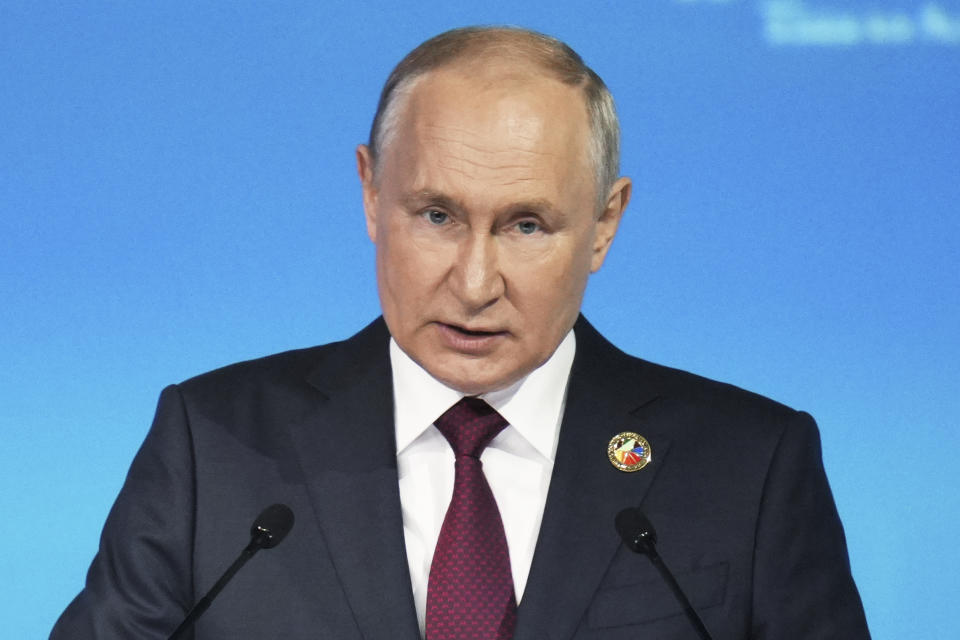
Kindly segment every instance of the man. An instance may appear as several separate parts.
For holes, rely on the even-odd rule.
[[[53,638],[165,638],[243,547],[249,522],[266,505],[283,501],[298,515],[296,525],[283,545],[252,561],[196,625],[196,638],[482,638],[692,638],[689,620],[648,559],[626,549],[612,526],[620,509],[641,505],[660,530],[660,550],[715,638],[867,638],[866,623],[849,570],[843,534],[823,472],[816,429],[810,417],[738,389],[631,358],[609,344],[578,314],[587,278],[602,265],[630,195],[630,180],[618,177],[618,131],[611,98],[601,80],[563,43],[524,30],[480,28],[450,31],[422,44],[398,65],[384,88],[370,139],[356,151],[368,232],[375,244],[382,317],[350,340],[227,367],[164,390],[153,425],[111,513],[85,588],[54,628]],[[484,431],[467,452],[458,439],[482,422]]]

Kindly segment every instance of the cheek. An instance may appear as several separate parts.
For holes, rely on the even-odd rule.
[[[378,285],[380,289],[381,301],[385,314],[396,316],[403,308],[405,299],[414,295],[409,286],[411,278],[408,274],[409,267],[408,246],[404,240],[403,233],[395,225],[388,222],[378,230],[377,252],[376,256],[377,266]]]
[[[382,230],[377,246],[377,260],[378,280],[381,291],[382,304],[394,311],[413,314],[419,310],[424,310],[430,298],[430,292],[436,289],[445,272],[446,252],[435,243],[426,242],[422,235],[414,232],[403,224],[403,220],[394,220]]]
[[[559,243],[550,257],[549,265],[544,268],[555,280],[555,285],[558,289],[571,290],[578,290],[583,288],[591,269],[591,259],[590,240],[586,233],[577,233],[570,237],[564,238],[565,242]]]
[[[581,243],[560,243],[534,263],[515,264],[514,271],[518,295],[515,304],[536,315],[539,323],[546,325],[556,322],[565,323],[571,314],[575,316],[578,311],[589,272],[590,264],[589,251],[584,251]]]

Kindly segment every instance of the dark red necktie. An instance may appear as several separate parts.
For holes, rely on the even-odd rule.
[[[483,400],[466,396],[441,416],[435,424],[451,445],[456,458],[454,492],[440,532],[429,575],[426,613],[426,640],[509,640],[513,637],[517,608],[506,540],[502,522],[494,497],[483,473],[479,458],[485,447],[508,423]]]

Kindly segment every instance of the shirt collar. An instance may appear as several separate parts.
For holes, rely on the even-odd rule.
[[[567,383],[575,352],[575,338],[572,329],[546,362],[523,378],[507,388],[480,395],[495,409],[542,455],[550,461],[554,460],[565,399]],[[448,387],[434,378],[403,351],[392,337],[389,348],[393,378],[396,444],[398,454],[427,430],[440,415],[462,398],[464,394]]]

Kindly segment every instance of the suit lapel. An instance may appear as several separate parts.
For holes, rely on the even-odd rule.
[[[397,476],[391,374],[388,351],[389,335],[382,320],[378,320],[349,341],[334,347],[309,380],[319,390],[317,406],[290,429],[324,541],[364,640],[420,639],[406,558]]]
[[[665,458],[670,445],[663,426],[644,419],[644,408],[656,402],[658,391],[654,381],[628,377],[636,366],[627,367],[628,357],[607,342],[581,317],[575,328],[577,352],[571,373],[557,454],[539,537],[528,581],[519,610],[515,640],[561,640],[571,638],[621,542],[613,525],[615,516],[622,508],[639,505]],[[652,462],[640,471],[627,473],[615,470],[607,458],[606,447],[612,436],[623,431],[635,431],[649,440],[653,454]]]

